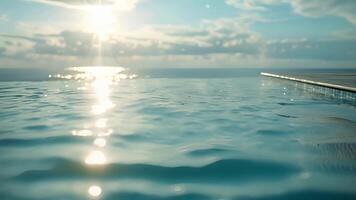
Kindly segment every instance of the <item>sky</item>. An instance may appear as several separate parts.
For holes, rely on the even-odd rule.
[[[0,0],[0,68],[37,68],[58,69],[76,66],[103,65],[145,68],[238,68],[270,67],[293,68],[356,68],[356,0],[351,0]]]

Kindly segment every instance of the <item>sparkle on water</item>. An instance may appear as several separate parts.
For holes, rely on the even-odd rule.
[[[56,81],[16,83],[2,83],[2,102],[8,107],[0,117],[3,121],[0,147],[3,152],[0,167],[0,197],[11,199],[25,199],[21,196],[12,198],[19,190],[31,199],[80,199],[84,196],[94,199],[167,199],[237,199],[250,196],[254,199],[293,199],[296,194],[300,197],[313,196],[309,191],[326,191],[320,195],[332,195],[334,191],[344,195],[343,191],[353,192],[355,176],[347,167],[354,167],[352,162],[354,146],[348,144],[354,136],[352,129],[356,120],[353,107],[320,97],[311,96],[309,92],[297,90],[295,86],[259,77],[243,77],[228,79],[187,79],[175,78],[159,79],[153,78],[119,82],[134,77],[119,67],[71,67],[70,75],[54,74],[49,78],[66,80]],[[12,105],[19,92],[27,94],[25,98],[31,100],[20,109]],[[52,192],[40,194],[33,192],[45,188]],[[40,90],[47,91],[40,98],[37,94]],[[29,184],[6,181],[15,179]],[[23,157],[30,164],[22,166]],[[51,162],[43,164],[49,157]],[[343,176],[342,172],[347,172],[349,176]]]
[[[113,131],[112,129],[108,129],[108,119],[104,116],[111,108],[115,107],[110,98],[111,90],[112,85],[113,85],[124,79],[132,79],[136,77],[136,75],[129,75],[122,73],[126,70],[122,67],[98,66],[78,67],[68,68],[75,74],[63,75],[59,74],[55,75],[49,75],[50,78],[56,78],[83,81],[84,87],[91,86],[95,101],[91,107],[91,114],[94,116],[101,116],[92,123],[94,125],[84,125],[84,129],[80,130],[73,130],[71,135],[85,137],[96,136],[92,144],[98,148],[102,148],[106,146],[107,142],[106,138],[110,136]],[[103,165],[107,163],[106,155],[102,151],[96,150],[91,150],[84,160],[87,165]],[[99,196],[94,194],[101,193],[101,189],[97,187],[91,187],[88,192],[94,196]]]
[[[95,123],[95,126],[98,128],[106,128],[107,124],[107,119],[105,118],[100,118],[102,119],[98,119]]]
[[[111,101],[110,97],[111,91],[111,86],[121,80],[130,77],[132,77],[122,73],[126,70],[124,68],[120,67],[96,66],[98,67],[76,67],[69,69],[79,74],[71,76],[76,80],[81,80],[88,81],[91,86],[93,93],[95,97],[96,101],[92,107],[91,113],[95,116],[102,116],[93,123],[93,130],[87,130],[73,131],[71,134],[81,136],[90,136],[94,135],[96,137],[93,142],[94,146],[101,148],[106,147],[107,140],[103,137],[108,137],[112,134],[112,130],[107,128],[108,126],[108,119],[103,116],[109,111],[109,110],[115,106]],[[93,150],[87,155],[85,159],[85,163],[89,165],[103,165],[107,163],[107,159],[105,154],[101,151],[97,150]]]
[[[73,136],[80,136],[85,137],[94,135],[93,134],[91,130],[82,129],[84,130],[73,130],[72,133]]]
[[[97,138],[94,140],[94,144],[99,147],[104,147],[106,144],[106,140],[103,138]]]
[[[91,165],[102,165],[106,164],[107,161],[106,158],[105,154],[103,152],[96,150],[93,151],[92,150],[86,158],[85,161],[86,164]]]
[[[97,185],[94,185],[90,186],[88,190],[88,194],[93,197],[99,197],[101,195],[102,191],[101,187]]]

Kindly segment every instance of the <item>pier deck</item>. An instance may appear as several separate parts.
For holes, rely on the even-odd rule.
[[[292,81],[304,83],[318,86],[330,88],[340,90],[356,93],[356,73],[311,73],[307,74],[287,73],[268,73],[262,72],[261,75],[263,76],[282,79]]]

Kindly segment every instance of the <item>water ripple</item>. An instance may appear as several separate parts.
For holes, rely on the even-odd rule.
[[[168,196],[162,196],[152,195],[135,192],[121,192],[119,193],[114,193],[109,195],[104,199],[112,200],[116,199],[125,200],[208,200],[213,199],[215,198],[205,195],[201,194],[197,194],[191,193],[178,195]]]
[[[199,182],[203,183],[214,182],[234,182],[258,180],[262,180],[267,178],[270,180],[277,180],[298,174],[301,170],[299,167],[287,164],[256,160],[230,159],[220,160],[204,166],[198,167],[183,166],[177,167],[170,167],[145,164],[109,164],[105,166],[101,166],[94,168],[89,168],[81,163],[64,159],[58,159],[56,164],[51,169],[43,170],[29,170],[22,173],[15,177],[16,180],[27,181],[37,181],[49,179],[67,179],[78,178],[85,179],[89,178],[106,179],[113,179],[128,178],[177,183],[188,182]]]
[[[259,197],[247,196],[242,196],[236,197],[232,200],[352,200],[356,199],[356,193],[345,193],[329,191],[307,190],[303,190],[301,191],[294,191],[286,193],[279,194],[273,195],[268,195]]]
[[[11,139],[13,138],[5,139],[0,139],[0,148],[3,147],[29,147],[41,145],[45,146],[49,145],[58,144],[70,144],[83,143],[84,141],[85,140],[76,137],[66,136],[54,136],[50,137],[41,138],[21,139]]]

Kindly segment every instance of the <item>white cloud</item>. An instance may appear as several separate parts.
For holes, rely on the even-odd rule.
[[[350,22],[354,24],[356,24],[356,1],[354,0],[322,0],[324,1],[316,0],[294,0],[289,2],[292,6],[295,12],[304,16],[315,17],[319,17],[323,16],[332,15],[345,18],[346,19]]]
[[[0,23],[3,22],[7,22],[8,20],[8,19],[7,15],[3,14],[0,14]]]
[[[41,41],[32,38],[30,37],[26,37],[7,35],[0,35],[0,45],[2,46],[2,50],[1,55],[4,57],[21,57],[25,54],[30,53],[35,43]]]
[[[170,25],[151,25],[127,32],[120,32],[112,35],[110,39],[103,42],[101,47],[103,64],[112,65],[136,66],[161,67],[172,66],[179,67],[197,67],[202,66],[209,67],[242,65],[251,59],[255,61],[260,54],[261,44],[261,40],[258,34],[249,31],[246,26],[240,25],[238,19],[221,19],[214,21],[204,21],[198,27]],[[98,54],[98,46],[94,39],[94,34],[81,31],[63,31],[55,33],[44,33],[43,31],[37,30],[36,32],[27,34],[27,36],[5,35],[0,35],[0,60],[4,63],[12,63],[12,65],[20,65],[19,61],[26,61],[34,65],[43,66],[49,63],[54,67],[60,67],[58,63],[61,63],[63,67],[78,65],[93,65]]]
[[[142,34],[117,35],[102,44],[102,54],[105,64],[112,64],[119,59],[120,64],[128,66],[137,65],[151,66],[168,65],[179,67],[190,66],[222,66],[226,67],[241,66],[270,66],[274,64],[293,65],[297,63],[314,63],[319,62],[324,66],[342,62],[346,66],[355,61],[356,55],[356,39],[309,39],[305,38],[297,39],[279,39],[272,41],[265,41],[257,35],[248,31],[234,28],[228,20],[219,23],[215,21],[203,28],[179,27],[172,28],[164,27],[149,27],[136,31]],[[57,34],[43,35],[36,34],[30,37],[2,35],[0,42],[0,58],[12,58],[16,60],[24,60],[29,59],[36,63],[36,59],[47,60],[62,60],[72,65],[90,64],[97,55],[98,48],[93,39],[93,33],[63,31]],[[145,30],[150,30],[152,34],[146,34]]]
[[[288,0],[225,0],[226,4],[230,5],[239,9],[248,10],[256,10],[263,11],[267,10],[266,6],[269,5],[273,4],[277,4],[285,2],[288,2]],[[290,0],[292,1],[294,0]]]
[[[356,38],[346,39],[342,38],[334,39],[307,39],[303,38],[301,39],[295,39],[291,40],[289,39],[270,41],[266,42],[266,56],[271,58],[284,59],[306,59],[313,60],[336,61],[354,61],[356,58]]]
[[[98,5],[105,5],[112,6],[112,8],[116,10],[127,11],[131,10],[136,7],[136,5],[145,0],[103,0],[99,1],[95,0],[85,0],[87,1],[79,0],[26,0],[29,1],[40,3],[67,8],[72,9],[84,9],[89,6]]]
[[[108,40],[102,43],[102,54],[105,64],[114,64],[115,60],[120,60],[120,64],[129,66],[136,65],[152,66],[162,64],[168,64],[178,67],[177,64],[193,66],[223,66],[227,67],[247,65],[259,66],[276,64],[276,63],[292,65],[304,61],[315,63],[317,59],[324,65],[345,62],[344,66],[355,61],[356,57],[356,38],[334,38],[313,40],[305,38],[297,39],[277,39],[273,41],[266,41],[258,34],[249,30],[243,18],[226,18],[222,19],[202,22],[198,27],[165,25],[146,26],[134,31],[117,33]],[[0,35],[0,59],[24,60],[28,59],[32,62],[36,62],[41,59],[44,63],[52,63],[48,60],[60,60],[71,65],[89,65],[97,55],[98,49],[94,34],[81,31],[65,31],[49,34],[40,31],[26,36]]]
[[[326,16],[330,15],[344,18],[350,22],[356,24],[356,0],[225,0],[226,3],[239,9],[248,10],[258,10],[262,11],[267,10],[267,7],[271,5],[285,4],[289,4],[292,8],[294,12],[303,16],[312,17],[319,17]]]

